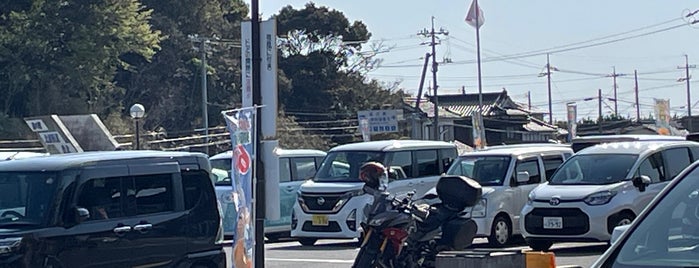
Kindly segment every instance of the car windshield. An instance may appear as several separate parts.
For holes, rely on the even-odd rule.
[[[699,267],[699,168],[694,168],[671,189],[650,211],[638,224],[631,232],[625,240],[617,242],[621,243],[605,266],[609,267],[613,261],[613,267]]]
[[[222,159],[216,159],[210,160],[211,167],[217,169],[229,171],[232,169],[232,160],[229,158],[224,158]]]
[[[58,184],[56,173],[36,172],[0,172],[0,205],[0,228],[41,225],[47,220],[50,208],[53,208],[53,201]]]
[[[505,179],[511,160],[511,156],[462,156],[456,159],[447,172],[448,175],[456,175],[469,177],[477,181],[484,186],[495,186],[502,185]]]
[[[361,165],[367,162],[374,161],[384,163],[386,153],[374,151],[336,151],[334,152],[330,152],[324,159],[322,164],[313,180],[317,182],[360,182],[358,176]]]
[[[230,168],[229,170],[225,170],[217,168],[212,168],[212,170],[211,174],[214,178],[214,182],[216,186],[232,186],[232,184],[230,174]]]
[[[565,162],[554,175],[548,183],[552,185],[599,185],[616,183],[625,179],[639,155],[625,154],[584,154],[582,155],[575,155]]]

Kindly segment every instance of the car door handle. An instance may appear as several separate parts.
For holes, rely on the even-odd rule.
[[[294,187],[290,186],[288,186],[287,185],[286,190],[290,192],[294,190]]]
[[[129,226],[121,226],[114,228],[112,231],[118,235],[122,235],[126,233],[131,231],[133,229]]]
[[[148,224],[139,224],[134,226],[133,229],[134,230],[142,233],[146,232],[151,229],[152,229],[152,224],[146,223]]]
[[[409,181],[408,186],[413,186],[416,184],[412,182],[410,182]]]

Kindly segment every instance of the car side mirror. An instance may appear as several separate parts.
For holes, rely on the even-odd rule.
[[[400,166],[391,166],[388,171],[388,177],[389,181],[397,180],[406,178],[407,177],[405,173]]]
[[[640,175],[642,176],[635,177],[632,181],[634,186],[638,188],[640,192],[644,192],[646,188],[651,182],[651,178],[645,175]]]
[[[66,221],[66,225],[71,226],[73,226],[81,223],[89,219],[90,217],[90,213],[88,209],[80,207],[72,207],[67,213]]]
[[[529,181],[530,177],[529,172],[527,171],[521,171],[516,173],[516,179],[517,183],[525,183]]]

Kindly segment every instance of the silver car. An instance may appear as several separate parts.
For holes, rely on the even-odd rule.
[[[699,267],[699,162],[696,162],[686,169],[657,196],[630,226],[625,226],[628,230],[622,233],[617,241],[594,263],[591,267],[622,267],[626,268],[645,267]]]
[[[562,165],[548,183],[541,185],[530,193],[527,204],[522,211],[522,233],[529,246],[536,250],[548,250],[554,242],[574,241],[578,242],[593,241],[610,241],[613,229],[617,226],[629,224],[666,185],[691,163],[699,159],[699,143],[688,141],[636,141],[601,144],[579,151]]]

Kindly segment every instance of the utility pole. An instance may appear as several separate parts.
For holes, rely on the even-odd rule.
[[[418,112],[416,112],[420,110],[420,105],[426,73],[429,62],[430,57],[430,53],[426,53],[424,59],[424,63],[419,84],[417,96],[416,97],[415,112],[413,115],[413,138],[418,139],[416,138],[424,139],[422,123],[419,119]]]
[[[602,110],[602,90],[600,89],[598,89],[598,124],[599,134],[602,134],[602,123],[603,119]]]
[[[693,130],[692,123],[692,109],[690,89],[690,81],[691,77],[689,73],[689,69],[692,68],[696,68],[696,66],[694,65],[689,65],[688,59],[688,55],[686,53],[685,56],[685,66],[678,66],[678,69],[685,69],[685,77],[677,79],[678,82],[686,81],[687,106],[687,115],[688,119],[687,130],[691,132]]]
[[[448,31],[443,30],[445,29],[440,29],[439,32],[435,32],[434,25],[434,15],[431,19],[431,29],[429,32],[425,29],[417,34],[431,37],[431,41],[429,44],[431,48],[433,83],[434,112],[433,129],[434,140],[441,140],[440,133],[439,124],[438,101],[438,87],[437,78],[438,64],[436,60],[436,45],[438,44],[436,41],[437,38],[436,35],[448,35]]]
[[[606,76],[608,77],[612,77],[613,79],[614,108],[614,113],[618,118],[618,106],[617,93],[618,87],[616,78],[620,76],[625,76],[625,74],[621,74],[617,73],[616,74],[615,67],[613,67],[613,73],[609,75]]]
[[[266,208],[265,195],[266,190],[265,183],[264,150],[260,150],[261,146],[262,121],[259,112],[255,117],[255,132],[258,137],[254,139],[255,153],[255,161],[253,182],[254,196],[254,235],[255,239],[254,254],[254,268],[265,268],[264,224]],[[261,76],[262,61],[261,57],[260,40],[259,0],[251,0],[251,22],[252,86],[252,102],[253,106],[262,105]]]
[[[209,153],[209,142],[210,144],[209,135],[208,112],[208,108],[207,67],[207,59],[206,61],[207,46],[210,42],[210,39],[205,37],[201,37],[197,35],[190,35],[189,37],[190,41],[200,43],[200,48],[194,48],[200,52],[201,68],[200,72],[201,80],[202,109],[202,116],[204,136],[205,140],[204,153],[208,155]]]
[[[529,91],[527,92],[528,104],[528,109],[530,113],[531,111],[531,92]]]
[[[549,118],[549,124],[553,124],[552,104],[551,87],[551,71],[556,69],[551,67],[550,65],[549,54],[547,54],[547,58],[546,71],[542,73],[539,74],[539,77],[546,76],[547,78],[548,98]]]
[[[641,123],[640,113],[639,94],[638,81],[637,70],[634,70],[634,75],[635,87],[634,85],[635,96],[636,114],[637,122]]]

